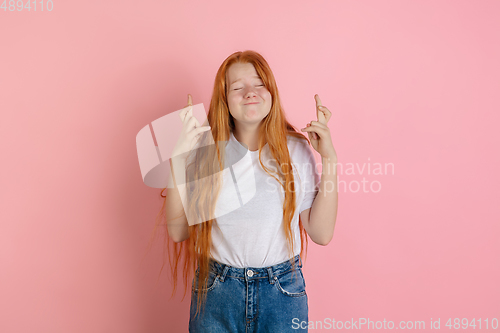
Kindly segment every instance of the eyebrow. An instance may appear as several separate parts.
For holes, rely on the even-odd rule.
[[[235,82],[230,83],[230,85],[231,85],[243,79],[241,77],[240,79],[233,81]],[[252,76],[252,78],[256,78],[261,79],[260,76]]]

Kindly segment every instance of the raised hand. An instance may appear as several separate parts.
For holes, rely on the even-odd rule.
[[[327,158],[337,158],[336,152],[333,146],[330,130],[327,125],[328,122],[332,114],[326,107],[322,105],[321,100],[317,94],[314,96],[316,103],[317,121],[312,121],[306,125],[306,127],[300,130],[307,133],[312,146],[322,157]]]
[[[191,151],[196,144],[200,137],[202,133],[211,129],[211,126],[201,126],[197,119],[193,116],[192,111],[192,98],[190,94],[188,94],[188,102],[187,106],[183,108],[179,115],[182,121],[182,130],[179,138],[176,145],[173,150],[172,157],[180,156],[180,155]]]

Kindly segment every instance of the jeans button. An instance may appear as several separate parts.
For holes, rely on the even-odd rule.
[[[247,275],[250,277],[252,277],[254,273],[252,270],[247,270]]]

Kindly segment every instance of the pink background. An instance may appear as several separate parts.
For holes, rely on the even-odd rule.
[[[53,1],[53,11],[0,11],[1,50],[0,55],[1,164],[0,297],[0,332],[187,332],[189,313],[189,295],[181,302],[182,291],[170,300],[171,287],[166,269],[157,283],[162,254],[158,242],[148,254],[146,248],[160,204],[159,191],[142,184],[134,138],[143,125],[186,105],[188,92],[196,103],[209,104],[216,72],[222,61],[234,51],[252,49],[262,53],[274,71],[284,106],[291,122],[299,128],[316,119],[314,99],[316,92],[333,114],[329,124],[340,164],[394,163],[394,174],[377,175],[358,172],[339,175],[353,190],[340,188],[338,220],[333,241],[325,248],[311,242],[304,267],[311,321],[365,319],[376,321],[426,321],[441,319],[442,330],[448,318],[500,318],[499,140],[500,43],[500,2],[496,1],[238,1],[72,1]],[[355,190],[363,180],[381,185],[380,192]]]

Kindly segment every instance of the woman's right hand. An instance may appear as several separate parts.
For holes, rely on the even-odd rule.
[[[196,144],[200,137],[202,133],[211,129],[211,126],[201,126],[197,119],[193,116],[192,111],[192,98],[190,94],[188,94],[188,105],[182,109],[179,115],[183,123],[181,133],[176,145],[173,150],[172,157],[181,157],[185,159],[187,156],[187,152],[191,151]]]

